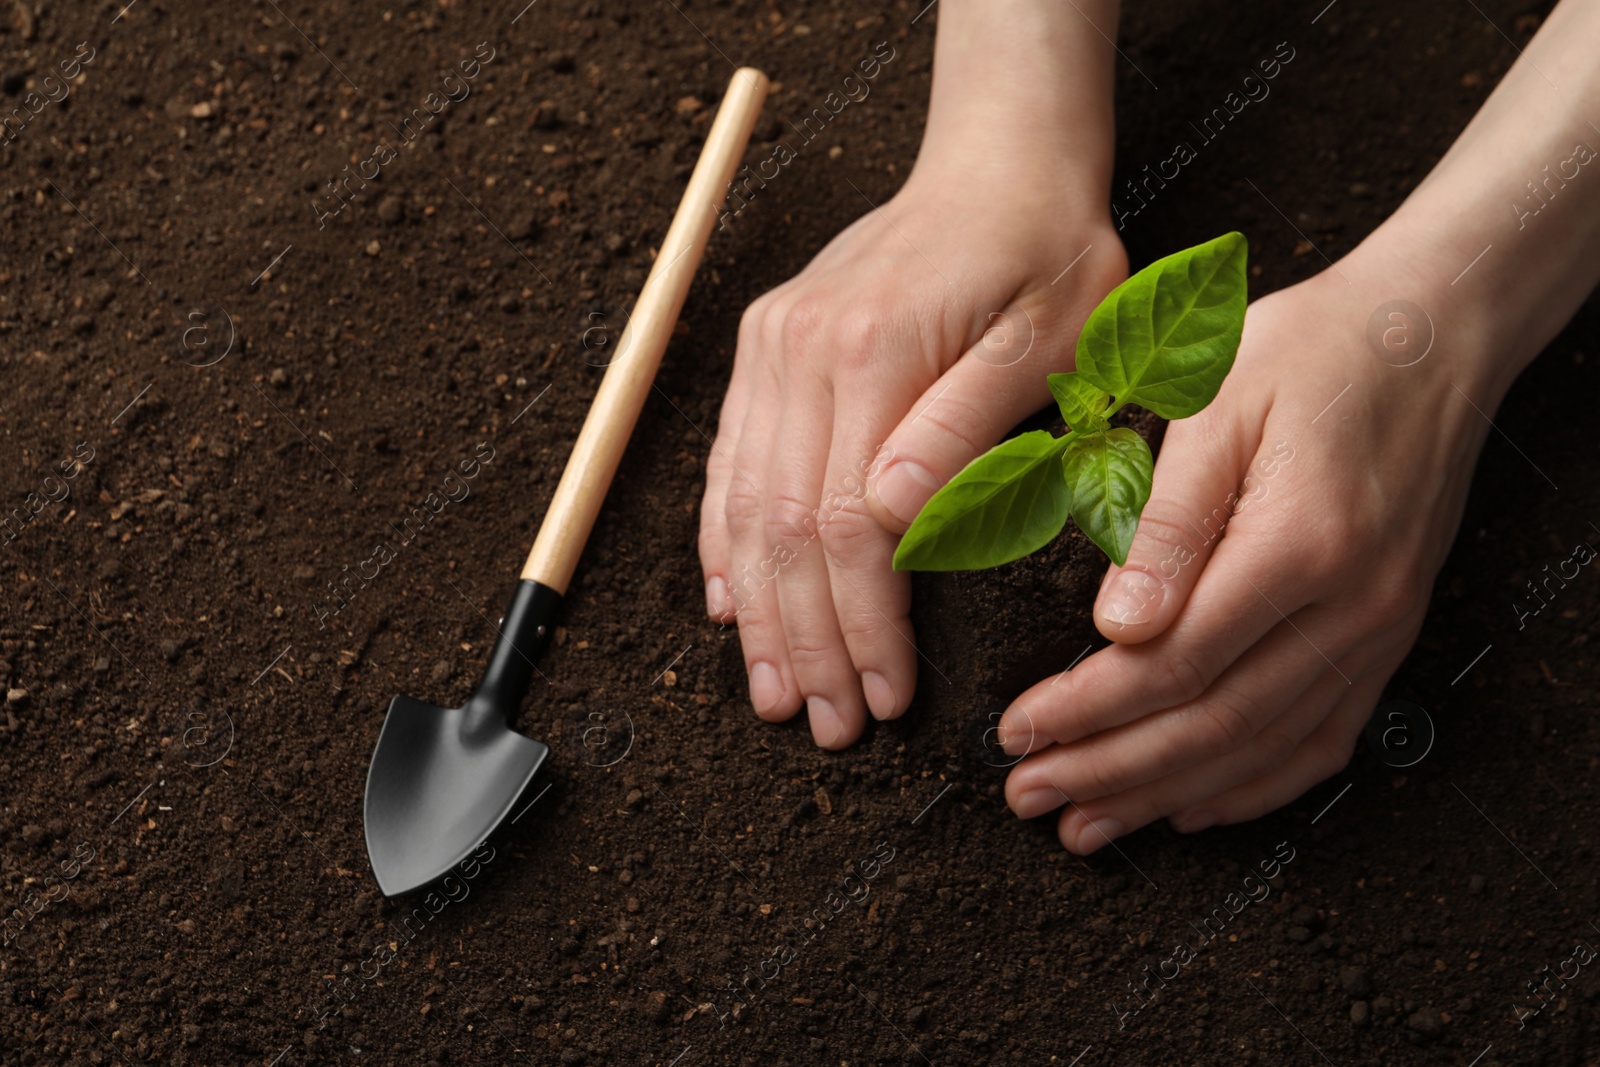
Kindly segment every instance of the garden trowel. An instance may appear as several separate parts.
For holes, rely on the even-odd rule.
[[[462,708],[443,708],[401,695],[393,698],[370,765],[365,794],[365,831],[370,860],[381,891],[389,897],[417,889],[445,876],[487,838],[510,812],[550,752],[546,745],[511,730],[538,658],[548,642],[556,613],[646,397],[725,196],[767,92],[767,77],[750,67],[734,73],[676,213],[594,399],[503,618],[480,686]]]

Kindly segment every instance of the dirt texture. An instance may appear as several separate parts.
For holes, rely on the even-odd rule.
[[[819,752],[803,725],[765,726],[747,708],[736,633],[706,621],[694,542],[704,469],[741,310],[903,182],[919,145],[938,10],[902,4],[465,2],[33,3],[0,4],[0,110],[27,116],[0,143],[0,501],[0,677],[0,904],[0,1062],[7,1064],[1196,1064],[1579,1064],[1600,1062],[1600,976],[1580,961],[1599,942],[1594,625],[1600,582],[1589,567],[1519,629],[1526,584],[1600,536],[1591,406],[1600,389],[1600,309],[1592,300],[1503,404],[1420,642],[1389,690],[1425,708],[1437,733],[1424,760],[1398,769],[1362,746],[1345,772],[1259,823],[1183,837],[1153,826],[1086,860],[1062,852],[1051,819],[1021,824],[1004,808],[1004,763],[983,739],[1004,699],[1099,643],[1087,614],[1104,559],[1075,532],[1029,560],[986,574],[918,577],[915,613],[923,665],[916,706],[845,753]],[[1505,71],[1549,7],[1515,0],[1261,5],[1168,0],[1126,10],[1117,72],[1122,176],[1165,158],[1186,128],[1286,40],[1294,62],[1124,230],[1135,264],[1237,227],[1250,237],[1256,295],[1305,278],[1354,245],[1413,189]],[[363,777],[391,694],[455,705],[471,691],[516,572],[735,62],[762,66],[777,83],[748,158],[762,159],[864,59],[887,54],[864,100],[851,103],[715,236],[519,727],[555,750],[523,812],[438,897],[385,901],[374,887],[361,834]],[[1255,870],[1272,875],[1266,897],[1233,907]],[[331,196],[346,167],[379,176]]]

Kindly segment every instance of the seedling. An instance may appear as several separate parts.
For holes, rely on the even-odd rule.
[[[1075,372],[1051,374],[1047,380],[1069,430],[1062,438],[1040,429],[1009,439],[972,461],[928,501],[902,538],[894,557],[895,570],[943,571],[991,568],[1035,552],[1061,533],[1069,516],[1116,564],[1123,564],[1151,489],[1153,462],[1148,444],[1134,429],[1109,426],[1109,419],[1125,405],[1136,404],[1167,420],[1191,417],[1212,402],[1232,365],[1240,343],[1247,301],[1245,238],[1236,231],[1154,262],[1118,286],[1091,312],[1077,341]]]

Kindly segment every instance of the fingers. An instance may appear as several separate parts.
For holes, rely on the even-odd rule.
[[[772,307],[787,296],[793,281],[764,294],[749,306],[740,321],[734,365],[718,421],[717,432],[707,463],[707,486],[702,503],[699,545],[709,617],[722,623],[732,621],[736,608],[732,554],[733,539],[729,513],[729,489],[738,480],[745,495],[759,492],[751,475],[760,473],[764,466],[741,470],[737,460],[741,438],[756,385],[751,369],[764,345],[763,333],[772,332]]]
[[[733,620],[735,606],[729,584],[731,569],[732,539],[727,516],[728,489],[734,478],[749,478],[736,469],[734,460],[748,402],[748,374],[743,363],[736,362],[719,418],[716,437],[707,460],[707,483],[702,502],[699,535],[699,551],[704,581],[707,613],[713,620],[725,623]]]
[[[788,719],[799,709],[803,699],[789,658],[776,582],[785,560],[785,546],[769,539],[773,504],[766,480],[771,469],[774,440],[770,432],[747,432],[741,428],[732,464],[735,473],[728,483],[724,507],[731,544],[728,583],[744,655],[752,706],[758,715],[773,722]],[[752,357],[744,424],[752,428],[775,427],[783,406],[782,386],[767,361]],[[760,318],[750,336],[741,330],[741,344],[748,338],[762,349],[775,343],[770,330],[771,316]]]
[[[933,493],[973,460],[1049,399],[1046,371],[1054,369],[1045,357],[1043,340],[1023,356],[1001,346],[1032,341],[1032,325],[1026,325],[1027,336],[1008,335],[1002,343],[997,332],[985,335],[919,397],[885,442],[888,461],[868,489],[868,503],[874,517],[886,529],[898,535],[904,532]],[[1008,310],[1006,317],[1019,323],[1032,323],[1023,309]]]
[[[1114,644],[1088,657],[1071,671],[1030,688],[1007,709],[1000,722],[1004,750],[1016,756],[1051,741],[1064,744],[1197,699],[1243,654],[1310,599],[1312,569],[1301,565],[1298,552],[1281,548],[1282,531],[1241,526],[1218,546],[1176,621],[1159,637],[1143,644]],[[1269,568],[1258,562],[1258,543],[1276,551]],[[1328,634],[1315,639],[1331,643],[1338,635]]]
[[[1297,613],[1295,623],[1283,622],[1244,655],[1199,698],[1071,744],[1052,746],[1025,759],[1012,772],[1005,786],[1009,804],[1020,818],[1031,818],[1060,805],[1063,794],[1082,806],[1095,799],[1123,794],[1148,782],[1167,780],[1184,771],[1250,747],[1261,732],[1299,702],[1309,687],[1324,674],[1333,673],[1323,655],[1307,643],[1305,633],[1317,636],[1330,609],[1325,607]]]
[[[1171,425],[1154,469],[1152,493],[1141,515],[1125,564],[1110,566],[1093,609],[1096,626],[1106,638],[1126,645],[1146,641],[1165,631],[1184,604],[1229,523],[1239,496],[1240,480],[1258,443],[1232,418],[1222,411]]]
[[[1186,832],[1253,819],[1292,802],[1314,786],[1342,770],[1348,763],[1358,738],[1392,672],[1393,667],[1364,676],[1338,703],[1332,712],[1282,766],[1268,774],[1176,813],[1172,818],[1174,828]]]
[[[837,619],[870,714],[879,721],[897,717],[908,707],[916,685],[915,647],[910,617],[910,575],[895,572],[891,566],[897,538],[883,529],[865,504],[866,487],[890,455],[886,446],[873,453],[871,416],[859,420],[846,412],[837,420],[822,504],[821,536]]]
[[[776,587],[788,657],[798,690],[805,702],[814,740],[823,748],[842,748],[857,740],[866,718],[861,682],[854,669],[835,610],[828,565],[819,542],[824,521],[820,505],[833,427],[833,399],[823,382],[795,360],[784,384],[784,401],[775,436],[780,446],[772,450],[764,481],[766,487],[765,540],[775,546],[783,573]]]
[[[1206,802],[1244,784],[1271,774],[1289,762],[1306,738],[1324,721],[1340,700],[1350,695],[1351,687],[1338,673],[1324,666],[1322,674],[1285,713],[1269,724],[1246,745],[1233,752],[1126,791],[1077,804],[1062,813],[1057,829],[1061,842],[1070,851],[1085,855],[1122,835],[1182,809]],[[1181,828],[1198,830],[1209,824],[1199,812],[1193,824]]]

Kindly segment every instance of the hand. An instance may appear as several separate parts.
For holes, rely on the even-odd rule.
[[[1071,369],[1075,338],[1087,313],[1126,273],[1126,260],[1102,204],[1074,203],[1043,174],[1035,187],[991,180],[970,168],[920,167],[902,193],[843,232],[798,276],[752,303],[741,323],[735,366],[709,463],[700,545],[710,615],[738,621],[755,711],[767,720],[787,719],[807,703],[814,739],[825,748],[844,747],[861,735],[866,711],[883,720],[905,711],[917,679],[907,576],[890,568],[898,537],[935,489],[1049,399],[1046,374]]]
[[[1497,405],[1517,374],[1559,330],[1600,279],[1600,182],[1562,179],[1561,199],[1507,204],[1504,194],[1551,164],[1569,176],[1594,159],[1588,103],[1600,89],[1600,68],[1586,44],[1600,32],[1600,6],[1562,2],[1451,149],[1398,211],[1332,270],[1252,304],[1235,368],[1209,409],[1168,427],[1147,506],[1125,568],[1111,568],[1096,603],[1096,625],[1114,644],[1054,681],[1027,691],[1001,718],[1007,750],[1031,753],[1010,773],[1006,796],[1019,815],[1028,818],[1070,803],[1057,824],[1064,845],[1083,854],[1164,815],[1181,831],[1253,818],[1293,799],[1343,766],[1384,684],[1416,639],[1432,584],[1460,520],[1472,469]],[[1410,366],[1391,366],[1367,340],[1367,323],[1377,309],[1396,298],[1419,303],[1439,332],[1434,352]]]
[[[1076,337],[1087,314],[1126,274],[1126,258],[1109,220],[1112,60],[1117,0],[1083,0],[1070,6],[1031,0],[948,0],[939,8],[933,89],[923,148],[903,191],[840,234],[798,276],[753,302],[741,322],[735,364],[708,467],[700,540],[708,613],[738,623],[754,708],[763,719],[786,720],[806,704],[813,738],[825,748],[843,748],[861,735],[867,711],[883,720],[906,710],[916,683],[916,655],[909,618],[909,579],[890,566],[897,539],[934,490],[1049,399],[1046,374],[1071,368]]]
[[[1469,351],[1482,335],[1466,329],[1451,339],[1462,347],[1401,368],[1379,358],[1366,339],[1369,316],[1397,292],[1416,292],[1402,271],[1366,258],[1251,304],[1235,366],[1211,407],[1168,427],[1155,470],[1153,488],[1125,566],[1111,566],[1095,603],[1096,626],[1115,644],[1023,694],[1000,720],[1006,751],[1029,754],[1008,776],[1007,801],[1024,819],[1067,805],[1057,824],[1063,845],[1082,854],[1163,816],[1184,832],[1253,818],[1284,804],[1344,766],[1380,692],[1417,637],[1433,582],[1459,524],[1473,467],[1498,399],[1497,385],[1469,369],[1488,364]],[[1425,343],[1419,322],[1406,341]]]

